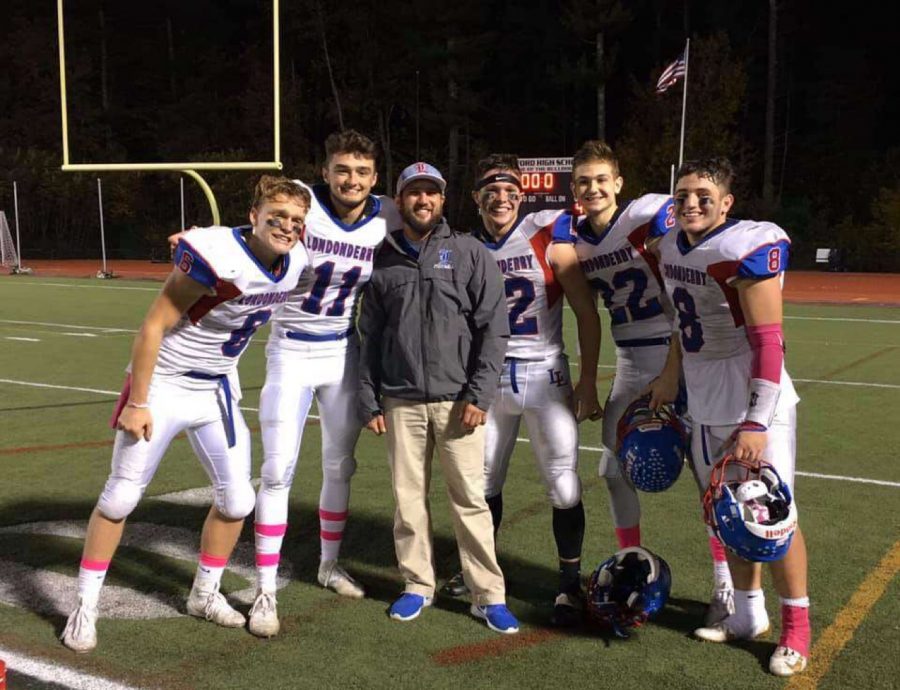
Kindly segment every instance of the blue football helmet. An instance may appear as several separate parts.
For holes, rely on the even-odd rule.
[[[727,548],[745,560],[757,562],[767,562],[779,560],[785,556],[790,546],[797,524],[797,510],[789,488],[770,464],[762,462],[757,466],[745,461],[738,460],[729,454],[714,467],[703,499],[704,519]]]
[[[622,466],[624,474],[636,489],[647,492],[659,492],[670,488],[678,478],[683,467],[687,448],[687,437],[684,427],[672,405],[664,405],[655,411],[649,407],[650,395],[645,395],[632,402],[626,409],[618,423],[616,455]]]
[[[644,547],[629,547],[616,552],[613,556],[601,563],[591,576],[587,605],[589,618],[604,627],[612,629],[618,637],[628,637],[627,628],[637,627],[656,615],[664,606],[671,590],[671,572],[667,563]]]

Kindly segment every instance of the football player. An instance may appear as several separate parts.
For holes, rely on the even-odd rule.
[[[363,598],[364,590],[337,562],[348,513],[351,478],[356,468],[354,449],[362,427],[357,400],[359,344],[354,328],[359,293],[371,276],[374,254],[388,231],[403,225],[392,199],[370,194],[377,181],[375,143],[353,129],[330,135],[325,142],[326,160],[322,171],[324,182],[307,188],[313,198],[304,235],[312,264],[283,311],[274,321],[267,347],[267,372],[259,403],[264,456],[256,510],[255,531],[259,597],[255,616],[251,616],[250,631],[266,638],[279,631],[275,595],[276,572],[287,524],[289,493],[299,455],[303,430],[314,398],[317,402],[321,428],[323,478],[319,501],[321,555],[318,576],[319,584],[347,597]]]
[[[252,511],[256,500],[250,481],[251,464],[249,431],[237,406],[241,396],[236,363],[253,335],[284,304],[310,259],[299,240],[310,205],[309,192],[288,179],[264,176],[258,183],[250,213],[251,228],[199,228],[180,240],[175,253],[175,267],[151,307],[134,342],[128,377],[113,419],[116,429],[111,472],[90,519],[79,573],[78,606],[68,619],[62,635],[63,644],[80,653],[95,648],[99,593],[128,516],[142,497],[172,439],[184,430],[214,487],[214,501],[203,528],[198,569],[187,604],[187,612],[227,627],[243,627],[245,617],[230,606],[218,589],[223,571],[239,536],[245,516]]]
[[[667,234],[674,226],[674,206],[669,195],[646,194],[621,207],[617,199],[624,185],[616,155],[604,141],[592,140],[584,143],[573,157],[572,193],[584,216],[576,221],[570,216],[561,216],[554,234],[554,256],[575,255],[588,281],[609,312],[612,336],[616,344],[616,373],[605,407],[602,437],[604,447],[599,468],[609,491],[611,512],[619,549],[641,546],[640,505],[635,488],[624,476],[615,453],[617,426],[625,410],[663,370],[672,333],[672,308],[665,294],[657,260],[647,247]],[[732,611],[732,584],[723,547],[717,539],[710,537],[709,545],[713,558],[715,587],[707,614],[707,622],[712,625]]]
[[[782,331],[782,284],[790,243],[786,232],[772,223],[740,220],[727,217],[735,199],[731,192],[734,174],[727,159],[714,158],[686,162],[678,171],[674,201],[679,231],[667,234],[657,245],[666,290],[677,311],[679,337],[673,339],[665,369],[651,387],[654,405],[674,399],[681,370],[688,389],[688,408],[694,424],[692,443],[693,466],[702,491],[708,486],[712,469],[727,452],[750,463],[769,462],[791,488],[794,475],[797,395],[784,366],[784,341]],[[807,587],[807,556],[802,533],[798,525],[785,557],[770,564],[775,587],[781,598],[782,633],[777,647],[770,660],[770,672],[788,677],[806,669],[810,638]],[[694,631],[698,638],[716,642],[755,638],[770,628],[761,587],[761,565],[727,554],[735,586],[735,612],[720,622]]]
[[[603,411],[597,398],[596,379],[600,342],[600,322],[589,288],[574,256],[565,261],[557,260],[551,249],[553,225],[560,211],[535,212],[520,219],[518,213],[522,197],[521,173],[515,156],[493,154],[478,163],[473,197],[484,225],[477,233],[493,255],[503,276],[511,335],[497,395],[487,414],[485,463],[486,495],[496,533],[501,524],[503,504],[502,492],[521,421],[525,420],[538,468],[553,509],[553,530],[559,557],[559,589],[554,605],[554,622],[559,625],[572,625],[580,619],[583,603],[580,581],[580,565],[585,519],[577,468],[578,436],[577,423],[585,419],[599,419]],[[573,391],[562,335],[563,294],[576,314],[581,357],[579,380]]]

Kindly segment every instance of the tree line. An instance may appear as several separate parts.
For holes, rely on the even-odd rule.
[[[794,266],[811,266],[816,247],[839,247],[845,268],[856,270],[900,270],[900,143],[891,123],[900,108],[898,77],[891,69],[889,30],[863,11],[849,16],[818,12],[812,0],[720,1],[713,0],[499,0],[411,3],[389,0],[331,3],[320,0],[281,0],[282,159],[287,174],[309,181],[318,179],[324,138],[335,129],[352,126],[370,135],[381,147],[379,191],[390,194],[398,171],[417,158],[434,162],[450,180],[447,211],[452,223],[465,228],[476,222],[469,194],[473,163],[490,150],[530,156],[569,156],[585,138],[606,138],[619,153],[625,178],[624,199],[669,188],[669,166],[677,161],[682,84],[656,95],[655,80],[691,38],[685,155],[730,155],[739,170],[737,215],[778,221],[794,238]],[[65,18],[71,162],[116,162],[269,160],[272,156],[272,4],[255,0],[130,3],[125,0],[67,1]],[[95,174],[62,172],[55,3],[8,0],[7,21],[1,23],[0,207],[12,218],[12,180],[18,184],[24,257],[80,257],[100,254]],[[179,224],[178,173],[106,173],[102,176],[109,255],[145,259],[160,251],[163,237]],[[254,173],[205,173],[218,198],[224,223],[242,223]],[[210,223],[205,200],[193,181],[185,180],[188,223]]]

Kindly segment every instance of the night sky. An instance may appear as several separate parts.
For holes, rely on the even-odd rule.
[[[597,136],[597,86],[605,83],[605,137],[619,151],[628,194],[665,190],[677,150],[682,84],[660,97],[651,93],[657,77],[692,38],[686,157],[727,153],[739,167],[738,211],[782,222],[800,247],[826,241],[842,247],[853,268],[896,269],[900,247],[900,79],[895,53],[900,34],[879,3],[859,3],[829,12],[812,0],[778,2],[773,169],[774,201],[764,203],[763,182],[770,3],[706,0],[474,2],[416,4],[389,0],[339,4],[315,0],[282,0],[282,157],[288,174],[314,180],[325,136],[343,123],[371,135],[382,147],[382,183],[415,158],[417,153],[440,167],[451,181],[448,216],[462,226],[472,221],[465,195],[477,157],[494,150],[529,156],[570,156],[583,140]],[[135,3],[124,0],[68,0],[66,8],[71,161],[269,160],[272,156],[271,3],[245,0]],[[95,176],[55,173],[61,161],[56,4],[47,0],[4,0],[0,34],[1,159],[4,180],[16,180],[31,205],[32,244],[36,253],[91,253],[93,241],[80,219],[92,202],[88,187]],[[114,252],[141,255],[157,235],[156,225],[171,224],[170,175],[109,175]],[[242,209],[252,174],[212,175],[214,188]],[[603,32],[604,63],[596,68],[596,34]],[[0,192],[0,208],[12,206],[7,183]],[[327,42],[334,85],[330,81],[322,38]],[[65,251],[58,246],[61,231],[70,238]],[[55,193],[60,209],[44,203]]]

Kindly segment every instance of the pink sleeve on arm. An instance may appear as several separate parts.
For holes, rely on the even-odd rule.
[[[751,372],[751,378],[766,380],[779,385],[784,359],[784,338],[781,324],[765,324],[767,325],[746,326],[746,330],[753,353]]]

